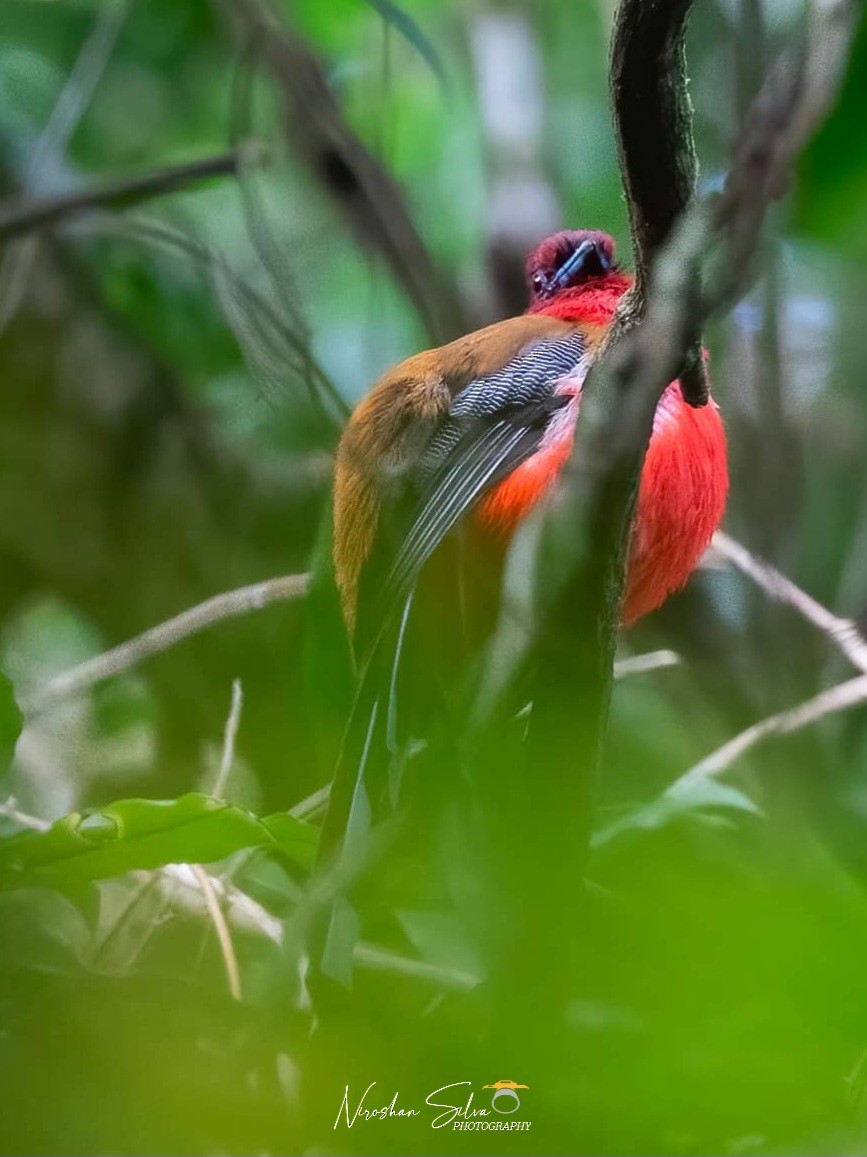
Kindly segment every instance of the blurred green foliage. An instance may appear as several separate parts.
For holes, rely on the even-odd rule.
[[[559,1021],[540,1040],[532,1022],[541,991],[492,996],[471,933],[498,920],[478,906],[478,852],[451,831],[429,906],[400,907],[416,884],[409,861],[396,860],[364,933],[399,907],[400,949],[363,941],[350,1005],[312,1036],[303,947],[312,901],[305,887],[317,811],[299,822],[285,813],[327,782],[347,699],[341,633],[321,634],[319,594],[226,620],[80,695],[33,707],[48,678],[225,589],[308,568],[323,548],[334,427],[311,404],[311,362],[351,404],[383,368],[427,343],[423,325],[382,264],[361,250],[283,133],[278,94],[258,72],[246,107],[239,94],[237,45],[217,6],[201,0],[9,0],[0,7],[0,185],[10,200],[53,195],[223,152],[237,131],[267,143],[267,162],[240,180],[216,180],[115,216],[84,216],[34,245],[6,245],[0,265],[0,600],[0,655],[24,714],[22,734],[6,680],[0,688],[0,754],[11,803],[0,817],[0,918],[0,1082],[5,1104],[2,1153],[862,1153],[867,1142],[864,1059],[867,1048],[867,712],[861,707],[752,749],[723,778],[684,797],[666,791],[690,766],[745,727],[851,675],[827,638],[730,570],[711,567],[623,641],[624,654],[671,647],[681,664],[617,682],[607,743],[597,833],[580,906],[582,950]],[[541,184],[563,223],[606,228],[628,249],[606,86],[610,3],[281,0],[278,12],[318,56],[348,122],[399,181],[423,239],[480,315],[489,299],[494,184],[515,170]],[[838,106],[805,157],[795,194],[771,224],[755,290],[709,334],[714,384],[731,435],[732,489],[727,528],[829,606],[867,626],[867,404],[864,392],[867,141],[860,129],[867,64],[863,26]],[[690,35],[690,61],[704,186],[718,184],[751,83],[803,15],[794,1],[765,0],[766,45],[744,41],[735,3],[700,0]],[[428,1117],[333,1127],[347,1084],[354,1102],[376,1081],[375,1103],[421,1105],[433,1088],[468,1079],[475,1091],[504,1076],[521,1082],[529,1133],[432,1132]],[[499,21],[516,21],[542,119],[531,156],[502,145],[479,93]],[[225,952],[194,876],[176,865],[204,861],[219,884],[243,999],[231,999]],[[224,806],[212,800],[232,679],[242,679],[245,702]],[[55,121],[84,91],[75,66],[101,26],[107,49],[66,142]],[[528,813],[523,853],[545,862],[546,834]],[[575,917],[538,896],[539,917],[553,932]],[[541,990],[547,968],[538,942],[505,947],[539,968]],[[51,872],[22,874],[25,858],[53,853]],[[29,817],[60,823],[46,833],[24,830]]]

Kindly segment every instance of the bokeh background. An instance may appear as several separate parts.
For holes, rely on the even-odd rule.
[[[522,309],[521,257],[539,238],[561,226],[605,228],[630,252],[606,86],[610,1],[279,0],[281,27],[318,63],[343,119],[396,182],[440,277],[433,319],[421,315],[402,281],[308,155],[260,44],[246,53],[236,5],[194,0],[6,0],[0,7],[0,189],[6,210],[224,153],[248,141],[242,172],[4,242],[0,263],[0,655],[25,721],[20,737],[12,699],[3,706],[6,811],[0,834],[123,798],[164,799],[214,789],[234,679],[242,681],[243,706],[225,798],[263,816],[288,809],[323,786],[343,698],[309,690],[310,661],[341,643],[313,632],[305,600],[286,601],[218,623],[122,674],[73,695],[39,701],[50,677],[223,590],[308,569],[320,553],[340,404],[351,405],[383,369],[462,323],[473,326]],[[220,947],[194,878],[131,875],[10,887],[0,895],[0,1151],[7,1153],[292,1153],[500,1151],[490,1139],[403,1133],[399,1124],[331,1130],[345,1083],[377,1080],[409,1099],[450,1080],[510,1077],[531,1084],[533,1127],[514,1152],[862,1153],[867,1145],[867,709],[857,706],[756,746],[719,779],[734,790],[665,805],[661,793],[700,759],[753,722],[800,703],[856,673],[830,639],[714,555],[685,591],[622,640],[622,657],[667,648],[680,662],[616,683],[598,824],[619,826],[591,855],[586,961],[537,1083],[485,1053],[469,993],[426,979],[396,1000],[388,971],[371,984],[383,1033],[375,1044],[355,1025],[318,1068],[303,1061],[311,1018],[298,997],[291,930],[303,872],[266,852],[210,867],[257,906],[231,920],[243,999],[233,1000]],[[860,30],[839,104],[801,162],[795,188],[768,225],[751,294],[707,334],[714,385],[730,433],[732,490],[725,529],[828,607],[867,626],[867,135],[867,34]],[[720,186],[733,140],[767,65],[805,16],[796,0],[698,0],[688,42],[703,190]],[[420,921],[408,933],[421,960],[461,969],[466,963],[445,927]],[[440,1017],[423,1057],[413,1043],[429,1017]]]

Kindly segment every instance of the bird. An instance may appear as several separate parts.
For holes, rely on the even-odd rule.
[[[572,450],[584,373],[607,332],[619,302],[633,281],[615,262],[613,238],[598,230],[563,230],[541,241],[525,263],[530,302],[526,314],[488,326],[439,348],[412,356],[384,375],[354,411],[337,449],[334,487],[334,569],[347,627],[363,649],[370,642],[370,614],[377,623],[410,589],[433,554],[459,523],[468,517],[482,538],[504,541],[553,487]],[[639,487],[620,620],[629,627],[685,584],[723,517],[728,489],[726,437],[718,405],[711,396],[700,408],[687,404],[677,382],[670,383],[658,402]]]
[[[333,492],[333,572],[357,668],[357,691],[331,791],[319,856],[360,854],[383,803],[396,808],[406,767],[425,745],[418,740],[438,724],[448,735],[465,670],[479,658],[496,621],[503,561],[515,528],[553,491],[571,454],[585,376],[633,279],[617,264],[613,238],[600,230],[562,230],[543,240],[526,259],[527,312],[493,324],[437,348],[415,354],[384,374],[354,410],[337,448]],[[720,409],[711,396],[703,406],[688,405],[676,380],[665,388],[657,405],[640,481],[630,539],[621,621],[628,628],[685,584],[723,517],[728,487],[726,439]]]

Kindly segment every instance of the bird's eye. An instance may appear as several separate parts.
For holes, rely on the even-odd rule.
[[[532,276],[531,282],[533,290],[538,293],[542,292],[546,287],[547,283],[547,278],[543,272],[537,271]]]

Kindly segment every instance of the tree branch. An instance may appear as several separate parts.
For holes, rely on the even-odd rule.
[[[260,609],[274,602],[297,599],[306,595],[310,580],[310,574],[298,574],[271,579],[217,595],[148,630],[108,651],[55,676],[30,698],[25,700],[23,710],[27,713],[42,711],[56,700],[78,694],[107,679],[125,672],[146,659],[175,645],[182,640],[223,620]]]
[[[768,717],[749,727],[700,761],[668,788],[666,794],[672,795],[691,787],[698,781],[720,774],[729,768],[745,753],[768,736],[779,734],[787,734],[816,722],[825,717],[867,702],[867,675],[860,675],[818,694],[795,707]]]
[[[852,30],[852,6],[844,0],[817,0],[807,41],[800,51],[784,55],[762,88],[737,147],[723,194],[696,204],[680,216],[654,260],[648,294],[631,295],[622,305],[603,353],[592,368],[583,391],[582,418],[570,467],[572,501],[565,501],[555,520],[567,531],[566,556],[573,564],[582,547],[575,537],[575,491],[581,488],[576,463],[589,493],[584,506],[598,515],[601,510],[626,532],[643,455],[658,397],[678,368],[701,326],[714,314],[730,306],[752,283],[751,261],[768,208],[788,187],[793,159],[824,116],[841,80]],[[648,237],[653,248],[664,230],[646,228],[641,210],[635,213],[637,240]],[[665,7],[673,20],[686,18],[682,0],[671,0]],[[606,512],[603,497],[619,478],[619,500]],[[671,99],[667,107],[677,111],[679,131],[685,135],[688,125],[680,118],[684,102]],[[649,8],[642,0],[623,0],[622,10]],[[631,170],[647,161],[650,154],[644,151],[637,162],[623,161]],[[623,560],[622,540],[614,551],[616,565]],[[640,134],[622,131],[623,146]],[[708,254],[716,259],[708,273],[702,268]],[[693,153],[691,138],[682,140],[685,154]],[[657,35],[656,42],[670,45],[676,38]],[[646,259],[636,255],[637,268],[648,265]],[[622,13],[617,27],[630,23]],[[655,61],[664,70],[666,55]],[[618,115],[622,124],[627,108]],[[662,142],[659,156],[667,155]]]
[[[577,927],[575,885],[583,873],[591,827],[600,749],[607,718],[626,552],[640,473],[658,399],[667,383],[684,371],[706,319],[733,302],[750,285],[751,269],[744,255],[754,249],[769,204],[782,193],[793,157],[823,116],[845,63],[852,9],[838,0],[821,0],[804,50],[785,58],[763,87],[743,141],[737,148],[724,196],[687,207],[695,161],[681,44],[689,5],[683,0],[622,0],[616,23],[611,76],[635,248],[638,287],[623,300],[605,346],[583,385],[581,419],[556,503],[546,513],[537,567],[538,585],[535,640],[512,680],[533,703],[521,781],[513,785],[511,812],[502,807],[499,872],[510,870],[528,813],[549,834],[545,864],[521,864],[521,884],[511,911],[524,941],[538,943],[540,955],[563,960],[563,985],[579,951],[578,934],[546,944],[554,934],[531,915],[538,895],[560,895],[567,925]],[[504,753],[495,718],[484,733],[480,763],[501,782]],[[708,253],[720,259],[705,278]]]
[[[180,190],[198,182],[218,176],[237,175],[243,153],[249,153],[250,145],[197,161],[169,167],[138,177],[121,180],[96,188],[25,203],[19,206],[0,211],[0,243],[7,242],[23,235],[54,226],[82,213],[103,209],[126,209],[145,201]]]
[[[631,310],[643,312],[652,264],[695,195],[698,165],[692,130],[692,108],[689,95],[684,40],[692,0],[653,0],[649,3],[622,3],[616,17],[612,42],[610,85],[616,126],[621,173],[628,205],[636,278]],[[698,330],[692,333],[679,368],[684,399],[694,406],[705,405],[710,395]]]
[[[775,601],[789,605],[833,642],[854,666],[867,674],[867,643],[854,621],[836,615],[804,591],[774,567],[754,555],[741,544],[723,532],[717,531],[711,547],[715,553],[729,562],[754,582]]]
[[[237,958],[229,929],[210,877],[199,864],[191,864],[190,868],[203,895],[209,916],[213,924],[226,971],[228,987],[232,998],[239,1002],[242,998],[240,972]]]
[[[26,188],[37,186],[43,181],[50,167],[61,159],[80,121],[90,104],[104,74],[130,10],[132,0],[122,2],[105,7],[99,14],[79,53],[45,125],[35,143],[28,163],[24,166],[23,183]],[[26,243],[10,247],[4,252],[0,264],[0,335],[16,313],[27,290],[34,269],[36,254],[36,239],[31,236]]]
[[[243,691],[241,679],[234,679],[232,685],[231,702],[229,714],[225,725],[223,745],[219,769],[211,793],[213,797],[218,799],[222,798],[234,763],[235,746],[243,704]]]
[[[618,9],[612,39],[610,86],[617,131],[620,166],[629,212],[638,296],[646,293],[651,264],[694,195],[698,166],[692,132],[692,118],[683,41],[692,0],[652,0],[639,3],[626,1]]]
[[[680,656],[675,652],[669,649],[661,649],[656,651],[640,654],[615,661],[613,669],[613,676],[615,680],[629,678],[633,676],[680,665],[681,661]]]

